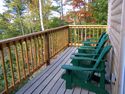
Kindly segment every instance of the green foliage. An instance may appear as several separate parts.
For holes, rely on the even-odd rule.
[[[48,28],[54,28],[55,27],[67,25],[69,23],[67,23],[63,20],[59,19],[61,18],[53,17],[49,23],[48,27],[49,26]]]
[[[40,31],[40,23],[39,8],[38,3],[39,3],[38,1],[40,0],[5,0],[4,2],[6,8],[7,6],[7,10],[4,13],[0,14],[0,39],[4,39],[13,37],[26,34]],[[51,19],[52,14],[51,11],[57,11],[59,7],[53,6],[52,5],[52,0],[41,0],[42,4],[43,18],[44,27],[45,29],[57,26],[60,26],[60,22],[59,24],[58,21],[55,23],[52,22],[53,18]],[[58,17],[57,19],[59,19]]]
[[[107,16],[108,4],[108,0],[92,0],[92,2],[87,2],[84,0],[67,0],[67,3],[71,5],[73,7],[72,11],[68,11],[67,15],[65,16],[65,20],[70,23],[77,24],[100,24],[104,25],[107,24]]]
[[[93,12],[93,16],[96,20],[96,23],[99,24],[106,25],[107,23],[107,17],[108,13],[107,15],[108,11],[108,0],[96,0],[93,2],[92,3],[93,8],[94,8],[92,12]]]

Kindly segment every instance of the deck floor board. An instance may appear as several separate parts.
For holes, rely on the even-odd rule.
[[[89,91],[84,89],[82,89],[78,87],[74,88],[70,90],[65,88],[65,82],[62,78],[61,80],[61,76],[64,71],[61,67],[63,64],[67,64],[71,62],[70,56],[72,56],[70,55],[76,51],[76,48],[72,47],[67,48],[64,52],[63,52],[59,54],[59,56],[53,60],[52,60],[50,65],[42,71],[34,78],[21,88],[16,94],[89,94]]]

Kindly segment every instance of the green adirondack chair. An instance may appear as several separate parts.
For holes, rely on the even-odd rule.
[[[96,49],[97,49],[101,46],[102,48],[108,39],[109,39],[108,34],[107,34],[103,35],[103,36],[97,46],[93,47],[94,46],[82,46],[78,48],[78,53],[93,53],[94,52],[95,54]]]
[[[97,45],[93,46],[86,44],[88,45],[83,45],[79,47],[81,48],[96,48],[104,37],[105,35],[105,37],[109,35],[104,32],[99,39],[98,42],[94,42],[95,44]],[[85,42],[91,44],[92,42]]]
[[[62,68],[66,70],[63,74],[62,77],[62,79],[66,80],[66,87],[67,89],[71,89],[76,86],[79,86],[83,88],[96,93],[97,94],[110,94],[106,91],[105,86],[105,64],[103,59],[109,51],[111,48],[110,44],[109,46],[104,47],[103,50],[99,56],[98,59],[92,59],[92,61],[96,61],[96,63],[90,68],[86,68],[78,66],[68,65],[63,65]],[[95,75],[95,73],[99,73],[100,74],[100,78],[99,82],[95,84],[96,83],[91,82],[93,81],[92,77],[93,79],[93,75]]]
[[[78,53],[74,53],[71,55],[80,56],[85,56],[89,57],[89,56],[94,58],[97,54],[98,55],[101,50],[105,44],[106,42],[109,38],[107,36],[106,38],[101,40],[97,47],[92,49],[93,50],[89,52],[91,53],[83,53],[82,51],[82,54],[79,50]],[[90,48],[86,48],[85,50],[88,49]],[[81,49],[82,49],[82,48],[81,47]],[[79,54],[79,52],[80,52],[80,53]]]
[[[101,52],[103,47],[108,39],[108,37],[106,38],[103,40],[103,38],[97,48],[92,50],[93,51],[89,51],[89,53],[76,53],[72,54],[75,56],[71,56],[72,61],[70,62],[74,65],[77,65],[85,67],[89,67],[93,66],[94,63],[95,65],[95,61],[89,61],[92,59],[96,59],[99,55]],[[77,59],[82,59],[82,61],[81,61]],[[88,63],[83,63],[83,61],[86,62]],[[81,64],[81,62],[82,62],[82,63]]]
[[[102,38],[106,33],[107,32],[102,32],[102,33],[99,39],[92,38],[88,39],[87,40],[82,42],[83,46],[91,46],[91,44],[96,44],[96,46],[97,46],[99,42],[100,42]],[[98,42],[95,42],[96,41]]]

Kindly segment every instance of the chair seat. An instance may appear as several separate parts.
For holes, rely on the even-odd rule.
[[[76,66],[86,67],[90,68],[93,67],[93,66],[95,62],[90,61],[86,60],[80,60],[80,61],[72,59],[74,60],[70,61],[72,62],[70,63]]]
[[[71,73],[70,71],[70,75],[73,77],[71,78],[75,78],[71,80],[74,82],[75,80],[74,79],[76,79],[82,81],[82,82],[90,80],[91,71],[90,73],[90,71],[72,71]],[[62,78],[66,80],[69,75],[69,74],[68,72],[67,74],[66,71],[62,74]]]
[[[89,71],[79,71],[81,72],[77,71],[73,71],[72,74],[74,77],[75,78],[81,81],[81,82],[90,80],[90,76],[91,72]]]

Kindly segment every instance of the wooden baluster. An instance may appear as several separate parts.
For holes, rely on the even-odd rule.
[[[80,31],[81,33],[81,43],[83,40],[83,29],[82,27]]]
[[[51,33],[49,33],[49,45],[50,49],[49,47],[50,53],[50,57],[52,57],[52,50],[51,39]]]
[[[61,47],[61,42],[59,41],[62,41],[63,44],[65,40],[65,37],[64,40],[61,40],[61,39],[62,37],[60,36],[64,36],[64,30],[60,30],[58,33],[58,37],[57,35],[58,41],[57,41],[58,53],[60,51],[65,44]],[[59,44],[59,45],[58,46],[58,44]]]
[[[77,43],[78,39],[77,28],[79,27],[76,27],[75,30],[75,45],[77,48]]]
[[[54,32],[54,45],[55,51],[54,56],[56,53],[56,47],[57,49],[56,42],[56,34],[58,33]]]
[[[72,46],[74,46],[74,28],[72,28]]]
[[[96,30],[95,26],[94,28],[94,38],[96,38],[95,34]]]
[[[65,37],[64,40],[61,40],[62,37],[61,37],[61,35],[64,35],[64,30],[62,30],[58,32],[58,36],[57,36],[58,37],[57,46],[58,46],[58,52],[61,50],[62,47],[64,46],[61,47],[61,42],[60,41],[62,41],[63,44],[65,40]],[[59,36],[59,37],[58,36]],[[59,45],[58,45],[59,44]],[[64,45],[65,45],[65,44]]]
[[[55,53],[55,42],[54,35],[54,31],[52,35],[53,40],[52,44],[53,42],[53,56]]]
[[[65,36],[65,39],[63,40],[63,44],[65,44],[62,46],[62,43],[60,42],[60,48],[61,48],[60,50],[65,47],[66,44],[66,39],[67,39],[65,28],[62,33],[63,33],[63,36]],[[61,41],[62,37],[61,34],[60,34],[61,39],[60,40]],[[61,33],[61,32],[60,32]]]
[[[59,44],[60,43],[60,46],[59,46],[60,50],[59,51],[65,46],[66,43],[65,42],[66,42],[66,38],[67,38],[66,34],[65,34],[65,29],[61,31],[60,31],[59,35],[61,36],[59,38],[60,38]],[[65,38],[64,38],[63,42],[61,43],[60,41],[62,41],[63,37],[62,36],[65,36]],[[63,43],[63,46],[62,46],[62,43]],[[61,34],[62,33],[62,34]]]
[[[99,38],[99,25],[97,28],[97,38]]]
[[[70,37],[69,34],[69,30],[68,32],[69,28],[67,28],[66,31],[67,36],[66,45],[69,46],[69,40],[70,42],[69,37]]]
[[[101,34],[101,27],[99,27],[99,38]]]
[[[51,34],[51,39],[52,51],[52,57],[54,54],[54,49],[53,38],[53,31]]]
[[[66,37],[64,42],[66,43],[64,43],[66,47],[67,46],[69,45],[68,34],[68,30],[67,28],[64,30],[64,34]],[[63,36],[62,37],[63,39]],[[67,43],[67,41],[68,41],[68,42]],[[61,45],[62,47],[62,44]]]
[[[36,51],[36,45],[35,36],[33,37],[34,47],[34,54],[33,52],[34,58],[34,67],[36,70],[37,66],[36,54],[37,56]]]
[[[77,39],[76,28],[75,26],[74,31],[74,46],[76,46]]]
[[[53,46],[54,46],[53,43],[53,31],[51,34],[51,40],[52,52],[52,57],[54,53],[54,49]]]
[[[60,50],[59,51],[64,47],[66,43],[66,39],[67,37],[65,32],[65,28],[64,30],[60,31],[59,35],[60,35],[59,39],[60,38],[59,44],[60,42],[60,48],[59,46]],[[65,37],[62,43],[61,44],[60,40],[61,42],[63,37],[62,36],[66,36]],[[63,47],[62,45],[63,43]],[[61,35],[61,33],[62,33],[62,34]]]
[[[70,26],[68,31],[69,39],[69,46],[72,45],[72,32]]]
[[[37,40],[38,50],[38,66],[40,66],[40,47],[39,36],[37,36]]]
[[[96,27],[96,39],[98,39],[98,27]]]
[[[63,34],[61,34],[63,35],[59,34],[60,36],[60,40],[61,42],[62,36],[66,36],[65,37],[62,43],[60,42],[59,42],[60,44],[60,50],[65,47],[66,43],[66,41],[67,37],[65,31],[66,33],[65,28],[62,32]],[[65,45],[62,45],[63,44]],[[61,33],[61,32],[60,32],[60,33]]]
[[[26,63],[28,66],[28,75],[30,75],[31,74],[29,61],[28,50],[28,39],[25,40],[26,48]]]
[[[22,67],[23,69],[22,70],[24,75],[24,79],[26,79],[26,74],[25,65],[23,52],[23,47],[22,42],[24,41],[20,41],[21,48],[21,52],[22,62]]]
[[[59,36],[60,38],[59,33],[60,32],[55,32],[57,33],[56,40],[57,38],[56,43],[57,50],[55,51],[57,51],[56,54],[59,50],[59,48],[60,42],[58,46]]]
[[[43,64],[42,57],[42,44],[41,35],[39,35],[39,47],[40,51],[39,52],[40,60],[40,64]]]
[[[88,38],[90,38],[90,32],[91,34],[90,27],[92,26],[88,26]]]
[[[45,60],[47,65],[51,64],[50,63],[49,48],[49,42],[48,33],[46,33],[45,36]]]
[[[41,46],[42,58],[42,65],[44,63],[44,59],[43,46],[43,37],[42,33],[40,37],[41,39]]]
[[[34,70],[34,66],[33,57],[33,50],[32,52],[33,49],[32,38],[31,36],[29,40],[30,42],[30,60],[32,68],[31,67],[33,73]]]
[[[50,56],[53,56],[54,51],[53,53],[54,49],[53,51],[53,30],[51,33],[51,43],[50,41],[51,45],[52,49],[51,47],[52,55]]]
[[[74,29],[70,28],[70,36],[71,46],[73,46],[73,40],[72,42],[73,36],[73,30]]]
[[[104,26],[105,32],[109,31],[108,30],[107,26]]]
[[[92,27],[92,33],[93,31],[92,36],[93,38],[94,36],[94,27]]]
[[[92,32],[93,34],[92,29],[92,25],[90,28],[90,36],[92,39]]]
[[[52,52],[52,55],[50,56],[53,56],[53,35],[52,37],[53,33],[52,31],[51,34],[51,43],[50,41],[51,45],[52,49],[51,47]]]
[[[65,44],[65,39],[66,37],[64,33],[64,30],[60,30],[62,31],[58,32],[59,38],[57,35],[58,39],[57,44],[58,48],[58,52],[62,49]],[[62,37],[62,36],[65,36],[64,41]],[[63,47],[61,44],[63,43]],[[62,42],[62,43],[60,42],[61,40]],[[62,34],[62,35],[61,36],[61,34]],[[59,44],[59,45],[58,46],[58,44]]]
[[[84,40],[88,39],[87,38],[87,27],[85,25],[85,35]]]
[[[72,36],[71,39],[72,43],[71,44],[72,47],[74,44],[74,28],[70,28],[72,29],[71,32],[72,33],[71,36]]]
[[[80,28],[78,28],[78,46],[80,46],[80,40],[81,42],[80,35]]]
[[[54,31],[53,34],[53,56],[55,53],[55,40]]]
[[[55,38],[55,46],[56,44],[55,55],[58,51],[58,47],[57,43],[58,39],[58,32],[55,31],[55,35],[56,33]]]
[[[73,42],[74,36],[74,30],[75,29],[71,28],[71,46],[73,46]]]
[[[18,49],[15,41],[14,45],[15,51],[16,63],[17,69],[18,79],[20,83],[21,81],[21,77],[20,72],[19,61],[17,49]]]
[[[15,83],[14,74],[12,61],[11,49],[9,43],[7,46],[8,50],[9,58],[10,69],[12,78],[12,85],[15,89]]]
[[[76,45],[78,48],[78,39],[79,35],[78,34],[78,26],[76,29]]]
[[[8,85],[7,75],[6,72],[5,63],[4,56],[3,47],[4,46],[0,45],[1,49],[0,47],[2,61],[2,69],[4,77],[5,85],[5,92],[8,94],[9,94]]]
[[[56,44],[55,49],[55,55],[58,51],[58,47],[57,45],[58,37],[58,32],[55,31],[55,46]]]
[[[103,28],[103,27],[101,27],[101,35],[102,33],[103,31],[104,33]]]
[[[56,39],[57,37],[56,43],[57,49],[56,52],[57,50],[56,54],[59,50],[60,43],[57,42],[60,40],[60,35],[59,34],[60,30],[59,32],[55,32],[57,33]],[[62,32],[62,29],[61,31]],[[62,35],[63,35],[64,34],[62,34]],[[62,40],[62,42],[63,42],[63,41]]]
[[[60,50],[59,51],[65,46],[65,42],[66,38],[65,29],[64,29],[59,32],[60,38],[59,36],[61,42],[62,40],[61,41],[63,35],[64,36],[65,36],[63,41],[61,44],[59,41],[60,45]],[[62,45],[63,42],[63,46]]]
[[[62,30],[58,32],[58,35],[59,37],[58,38],[59,40],[56,42],[59,43],[57,44],[58,45],[58,52],[62,49],[63,46],[65,45],[65,42],[64,42],[66,37],[65,35],[64,41],[61,36],[64,36],[64,30]],[[61,47],[61,42],[60,41],[62,41],[62,43],[64,43],[64,45]],[[59,44],[59,45],[58,44]]]

